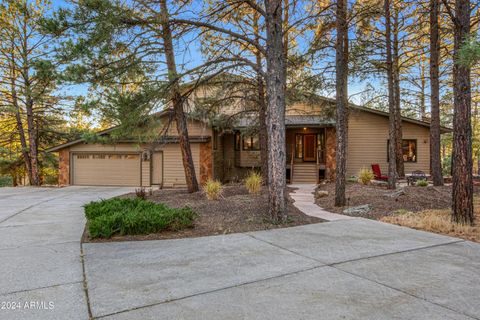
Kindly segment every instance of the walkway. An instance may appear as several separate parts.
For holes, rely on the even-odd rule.
[[[317,217],[327,221],[347,220],[355,218],[349,216],[333,213],[322,209],[322,208],[315,204],[314,193],[316,185],[312,184],[292,184],[288,186],[298,190],[293,191],[290,195],[294,201],[294,206],[300,210],[307,215]]]

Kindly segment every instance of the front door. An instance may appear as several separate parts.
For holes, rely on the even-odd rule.
[[[316,161],[316,134],[304,134],[303,139],[303,145],[304,149],[303,160],[306,161]]]

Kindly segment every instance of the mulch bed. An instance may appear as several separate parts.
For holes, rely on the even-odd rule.
[[[166,189],[154,191],[152,195],[147,195],[147,200],[168,205],[172,207],[181,207],[188,206],[195,210],[198,215],[193,228],[174,232],[170,231],[147,235],[123,236],[117,236],[107,239],[90,240],[86,231],[83,237],[84,242],[134,241],[139,240],[173,239],[226,234],[288,227],[323,222],[319,218],[308,216],[293,206],[293,200],[287,196],[288,214],[287,223],[273,223],[268,215],[268,195],[266,189],[262,189],[261,193],[257,195],[250,195],[243,185],[226,185],[224,189],[222,198],[218,200],[207,200],[203,192],[189,193],[185,190]],[[135,197],[134,193],[123,196],[126,197]],[[287,193],[294,189],[288,188]]]
[[[316,203],[327,211],[342,213],[345,208],[369,204],[372,206],[372,211],[362,216],[366,218],[378,219],[384,216],[388,216],[398,210],[404,210],[412,212],[416,212],[428,209],[445,209],[451,207],[451,186],[434,187],[434,186],[421,187],[411,186],[404,187],[405,194],[401,195],[396,198],[388,197],[394,191],[386,189],[384,186],[364,185],[357,183],[348,183],[346,191],[347,203],[347,207],[334,207],[334,197],[335,183],[327,183],[318,187],[318,189],[329,191],[329,196],[317,199]],[[479,190],[475,187],[475,194]]]

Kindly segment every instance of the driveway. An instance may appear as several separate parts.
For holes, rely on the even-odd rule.
[[[89,304],[93,317],[103,319],[363,319],[480,319],[480,244],[363,219],[351,219],[284,229],[188,239],[132,242],[83,244],[85,275],[88,288]],[[84,222],[81,205],[90,200],[124,193],[129,190],[114,188],[85,188],[56,189],[0,189],[1,224],[0,301],[36,301],[54,304],[54,310],[38,310],[0,311],[0,319],[88,319],[88,310],[83,287],[83,275],[79,242]]]
[[[80,240],[85,225],[82,204],[101,198],[107,198],[129,192],[133,188],[85,187],[69,187],[65,188],[0,188],[0,319],[89,319],[83,283]]]
[[[95,317],[105,319],[273,319],[380,319],[480,319],[480,245],[462,240],[363,219],[352,219],[290,228],[239,234],[175,240],[90,244],[84,244],[86,274],[92,311]]]

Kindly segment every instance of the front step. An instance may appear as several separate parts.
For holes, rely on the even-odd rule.
[[[316,183],[316,165],[314,164],[302,163],[297,163],[299,164],[294,164],[293,175],[292,183]]]

